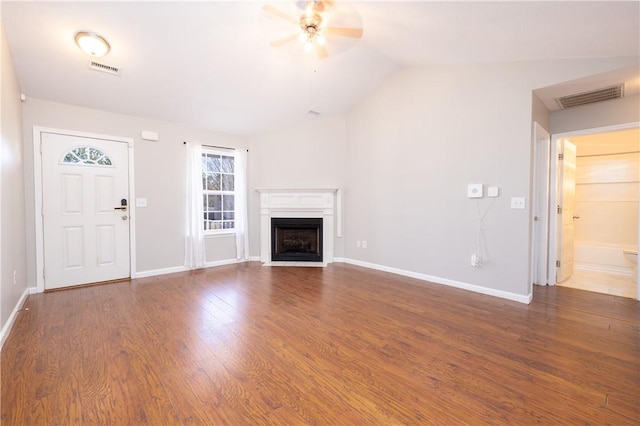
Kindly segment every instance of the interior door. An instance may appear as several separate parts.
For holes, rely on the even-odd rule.
[[[559,260],[559,265],[557,271],[557,282],[562,282],[569,278],[573,273],[574,258],[573,260],[574,244],[575,187],[576,183],[576,146],[566,139],[560,140],[562,152],[559,169],[560,173],[559,180],[559,204],[558,217],[560,233],[559,232],[557,257]]]
[[[128,143],[51,133],[42,133],[41,143],[43,200],[44,278],[45,289],[50,289],[126,278],[130,277],[129,229],[129,210]]]

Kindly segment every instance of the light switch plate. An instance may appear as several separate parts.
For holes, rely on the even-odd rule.
[[[136,198],[136,207],[147,207],[147,199],[145,198]]]
[[[468,198],[482,198],[483,196],[483,184],[469,184],[467,194]]]
[[[512,197],[511,200],[511,208],[514,209],[525,209],[526,204],[525,199],[525,197]]]

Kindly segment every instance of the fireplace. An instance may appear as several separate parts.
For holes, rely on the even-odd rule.
[[[315,262],[323,262],[323,218],[271,218],[271,261],[292,261]]]
[[[297,189],[275,188],[256,189],[260,194],[260,261],[267,265],[273,263],[279,265],[301,263],[310,263],[310,266],[323,266],[334,261],[334,237],[341,237],[341,198],[339,189]],[[289,253],[296,260],[278,261],[272,262],[279,257],[271,255],[274,250],[273,237],[272,219],[295,219],[314,219],[322,224],[316,233],[322,241],[318,243],[318,254],[314,255],[314,261],[302,260],[300,255]],[[287,243],[289,247],[304,246],[302,242],[296,242],[295,238]]]

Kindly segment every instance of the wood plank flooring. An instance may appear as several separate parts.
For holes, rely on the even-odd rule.
[[[634,300],[558,287],[535,287],[533,303],[526,305],[341,263],[324,268],[263,267],[256,262],[28,296],[1,353],[1,420],[2,425],[132,424],[174,425],[191,424],[337,424],[341,425],[438,424],[593,424],[640,425],[640,303]]]

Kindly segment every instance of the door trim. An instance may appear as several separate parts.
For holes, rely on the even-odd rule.
[[[545,285],[549,283],[548,257],[549,209],[549,189],[551,146],[551,134],[536,121],[534,121],[533,137],[534,143],[533,192],[533,207],[531,211],[532,240],[531,261],[531,284]],[[539,214],[537,222],[535,216]]]
[[[551,161],[550,180],[550,192],[549,196],[550,216],[552,217],[553,212],[558,200],[557,196],[558,174],[557,175],[558,163],[557,159],[558,151],[558,140],[575,136],[581,136],[599,133],[604,133],[635,128],[640,128],[640,121],[621,124],[566,132],[551,135],[552,158],[557,160]],[[549,222],[550,228],[548,238],[549,255],[548,259],[549,263],[549,271],[555,270],[556,251],[557,233],[556,221],[550,220]],[[555,276],[550,273],[550,285],[555,285],[556,281]],[[636,299],[640,301],[640,286],[636,281],[637,292]],[[639,229],[638,241],[640,244],[640,231]]]
[[[43,206],[42,177],[42,160],[40,149],[41,137],[42,133],[50,133],[71,136],[88,138],[127,143],[128,147],[128,167],[130,208],[129,213],[129,225],[130,277],[135,279],[136,263],[136,240],[135,225],[136,215],[135,208],[134,159],[133,138],[120,137],[76,131],[34,126],[33,131],[34,197],[35,239],[36,273],[36,293],[44,292],[44,232],[42,210]]]

